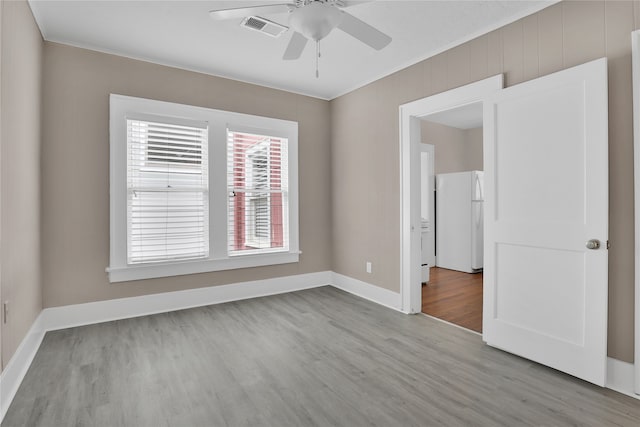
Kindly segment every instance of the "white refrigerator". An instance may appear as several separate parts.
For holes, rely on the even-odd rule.
[[[436,237],[436,265],[439,267],[471,273],[479,271],[483,268],[483,188],[484,180],[482,171],[469,171],[456,173],[440,174],[436,175],[436,221],[435,225]]]

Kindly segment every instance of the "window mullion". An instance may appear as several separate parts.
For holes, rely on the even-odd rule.
[[[210,257],[214,259],[223,259],[228,257],[227,252],[227,206],[228,202],[227,181],[226,132],[226,123],[222,118],[218,118],[210,123],[209,144],[210,160],[209,186],[211,194],[210,201]]]

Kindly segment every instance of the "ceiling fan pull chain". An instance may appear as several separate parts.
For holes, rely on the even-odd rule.
[[[320,40],[316,41],[316,78],[319,78],[319,67],[320,49]]]

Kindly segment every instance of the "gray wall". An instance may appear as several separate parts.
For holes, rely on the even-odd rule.
[[[41,66],[43,41],[27,3],[23,1],[2,1],[0,5],[1,10],[0,87],[0,120],[1,124],[0,141],[0,217],[1,242],[0,265],[0,291],[3,301],[9,301],[9,315],[7,324],[0,323],[2,330],[2,366],[6,365],[42,308],[40,265],[41,236],[40,229],[40,174]]]
[[[330,122],[329,102],[239,82],[53,43],[45,42],[44,52],[42,173],[43,177],[42,217],[43,253],[42,263],[44,307],[48,307],[149,294],[329,270],[331,266],[330,249],[331,207]],[[109,93],[148,98],[297,121],[299,125],[299,194],[300,244],[302,252],[299,263],[110,284],[105,272],[109,259]]]
[[[459,172],[473,170],[483,170],[482,145],[483,132],[482,127],[473,129],[461,129],[432,122],[421,121],[421,143],[434,145],[435,174]]]
[[[633,142],[632,133],[631,47],[630,32],[640,27],[640,1],[572,1],[560,3],[407,68],[332,101],[333,231],[333,271],[395,291],[400,289],[400,191],[398,105],[504,72],[506,85],[510,86],[604,56],[609,60],[610,222],[609,315],[609,356],[629,362],[633,361],[634,277]],[[373,261],[373,274],[365,273],[365,261]]]

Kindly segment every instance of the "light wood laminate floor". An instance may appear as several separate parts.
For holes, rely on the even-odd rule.
[[[4,420],[2,426],[396,426],[640,426],[640,401],[606,390],[484,345],[479,336],[421,315],[405,315],[329,287],[50,332],[46,336]]]
[[[422,312],[438,318],[474,331],[482,333],[483,282],[483,273],[468,273],[435,267],[430,269],[430,279],[428,284],[422,286]]]

